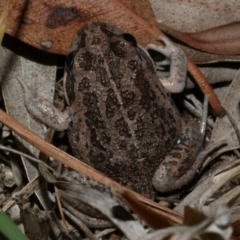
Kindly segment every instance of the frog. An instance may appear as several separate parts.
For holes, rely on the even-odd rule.
[[[178,91],[183,88],[187,70],[187,58],[183,51],[175,46],[165,37],[159,38],[165,46],[161,47],[150,44],[147,49],[156,49],[165,55],[171,62],[170,72],[169,76],[162,79],[157,76],[155,65],[147,51],[137,43],[136,39],[131,34],[126,33],[115,26],[101,22],[91,22],[84,25],[76,34],[66,58],[65,71],[63,85],[67,107],[65,111],[60,112],[47,101],[36,95],[31,88],[19,80],[25,92],[25,105],[31,115],[47,125],[59,131],[67,129],[70,146],[75,157],[98,170],[119,183],[149,198],[153,198],[157,191],[164,192],[173,191],[180,188],[193,178],[194,172],[190,177],[186,176],[194,157],[190,157],[192,152],[198,152],[201,147],[198,132],[183,126],[180,114],[171,98],[170,90]],[[177,90],[174,83],[178,85]]]

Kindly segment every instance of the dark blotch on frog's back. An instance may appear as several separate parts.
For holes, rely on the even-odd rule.
[[[117,97],[113,89],[109,88],[111,89],[108,89],[107,93],[106,106],[106,117],[108,118],[112,118],[119,109],[121,105],[120,104],[118,101]]]

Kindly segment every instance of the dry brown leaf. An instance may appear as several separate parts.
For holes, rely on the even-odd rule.
[[[221,1],[215,0],[197,0],[193,1],[183,0],[160,0],[150,0],[151,5],[155,15],[157,21],[177,30],[184,32],[195,32],[235,22],[240,21],[240,2],[236,0],[229,1],[225,0]],[[184,50],[187,55],[195,62],[201,63],[221,61],[227,60],[231,60],[240,61],[240,56],[221,56],[223,55],[205,53],[201,51],[192,49],[184,45],[180,45]]]
[[[111,189],[112,193],[117,196],[117,197],[128,205],[133,212],[134,212],[152,228],[155,229],[159,229],[171,226],[166,217],[161,215],[160,213],[156,213],[153,209],[149,208],[141,202],[130,192],[120,188],[117,186],[113,185]]]
[[[75,1],[53,0],[48,1],[42,0],[19,0],[12,12],[10,20],[8,24],[7,33],[35,47],[51,52],[62,54],[66,54],[75,33],[79,29],[87,22],[92,21],[102,21],[116,26],[134,35],[143,46],[150,42],[157,43],[156,39],[160,35],[160,31],[157,27],[150,7],[146,0],[145,1],[141,1],[142,5],[138,5],[135,3],[131,4],[126,1],[126,6],[119,0],[104,0],[100,1],[74,0]],[[130,7],[134,9],[134,11],[139,11],[147,21],[140,17],[131,10]],[[0,11],[1,11],[6,0],[0,2]]]
[[[127,0],[117,0],[121,2],[122,2],[124,6],[130,9],[137,15],[144,19],[147,22],[152,25],[155,25],[156,23],[155,17],[150,4],[149,0],[140,0],[136,1],[132,0],[131,1]]]

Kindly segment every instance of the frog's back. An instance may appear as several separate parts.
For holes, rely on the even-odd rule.
[[[166,153],[171,150],[179,135],[181,127],[179,114],[164,88],[159,83],[151,62],[145,52],[137,46],[131,36],[122,32],[118,29],[103,23],[91,23],[84,26],[78,33],[70,54],[73,59],[68,68],[68,73],[65,83],[66,91],[72,122],[69,129],[69,139],[75,156],[96,168],[115,180],[147,196],[152,196],[153,190],[151,184],[151,179],[155,170]]]

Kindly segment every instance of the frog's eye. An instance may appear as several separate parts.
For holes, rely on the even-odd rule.
[[[66,66],[67,71],[70,71],[73,61],[74,57],[73,52],[70,52],[66,57],[65,64],[65,68]]]
[[[130,43],[135,47],[137,47],[137,42],[134,36],[128,33],[123,33],[122,36],[124,39]]]

